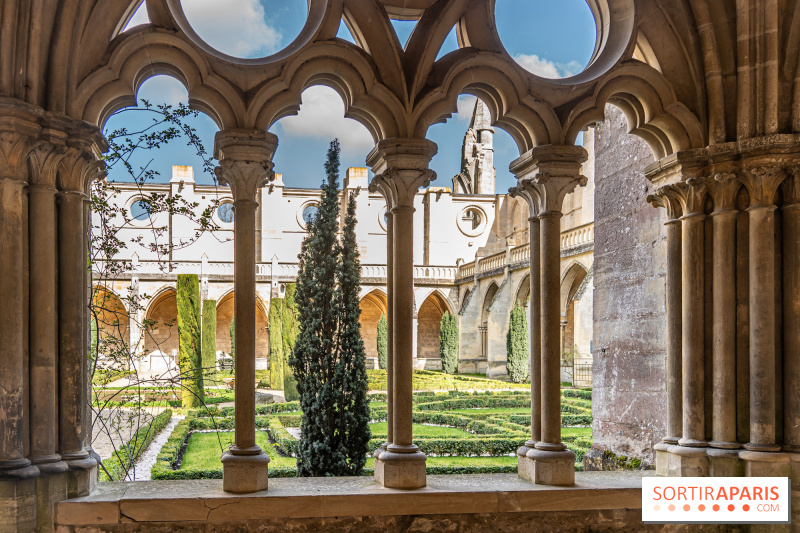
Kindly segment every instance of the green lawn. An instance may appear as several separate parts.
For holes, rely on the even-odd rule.
[[[592,427],[568,427],[561,430],[562,436],[567,436],[592,437]]]
[[[217,469],[221,468],[220,458],[223,450],[228,448],[233,442],[234,432],[228,431],[216,433],[193,433],[190,438],[180,469]],[[270,466],[295,466],[297,461],[293,458],[280,457],[274,446],[270,443],[266,432],[258,431],[256,435],[256,442],[271,458]]]
[[[517,464],[517,457],[504,456],[502,457],[428,457],[426,462],[427,466],[505,466]],[[374,468],[374,458],[368,458],[365,468]]]
[[[473,436],[469,432],[456,428],[440,426],[435,426],[420,424],[413,424],[412,428],[414,437],[429,437],[433,438],[448,437],[458,437]],[[380,423],[371,423],[370,427],[372,434],[383,435],[387,435],[387,423],[382,422]]]
[[[388,408],[388,404],[387,402],[375,401],[370,401],[369,404],[370,408],[377,409],[384,409]]]

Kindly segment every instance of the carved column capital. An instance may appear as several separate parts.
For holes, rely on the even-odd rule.
[[[657,208],[662,207],[666,209],[668,214],[669,222],[676,222],[682,215],[682,205],[679,198],[680,194],[680,188],[675,184],[661,185],[651,194],[647,196],[646,201]]]
[[[714,203],[714,212],[717,213],[734,210],[735,202],[738,193],[742,186],[740,182],[733,173],[716,173],[708,179],[709,191]]]
[[[64,192],[76,192],[88,196],[91,183],[96,180],[103,179],[106,175],[106,165],[104,161],[97,158],[93,152],[69,145],[60,157],[58,178],[56,183],[59,189]]]
[[[800,205],[800,167],[794,167],[788,170],[788,175],[783,184],[784,207]]]
[[[581,174],[581,166],[589,158],[586,150],[580,146],[562,145],[546,145],[534,148],[511,163],[510,170],[517,179],[517,186],[509,189],[511,196],[524,198],[528,202],[531,215],[540,217],[560,214],[563,198],[578,186],[586,186],[587,178]]]
[[[27,161],[29,154],[41,143],[38,139],[41,129],[34,123],[23,121],[0,120],[0,179],[12,179],[24,182],[27,181]],[[19,130],[11,129],[18,126]]]
[[[234,200],[239,201],[244,200],[255,201],[257,190],[265,184],[275,179],[273,158],[278,146],[278,136],[264,130],[256,129],[230,129],[217,132],[215,138],[214,153],[220,164],[215,169],[215,174],[221,185],[230,185]]]
[[[428,168],[430,161],[438,150],[436,144],[426,139],[408,138],[391,138],[379,142],[367,157],[367,164],[371,166],[375,175],[369,186],[370,192],[379,192],[386,198],[388,211],[397,207],[413,207],[414,199],[420,187],[427,187],[436,177],[436,173]]]
[[[787,176],[788,172],[784,167],[772,166],[757,166],[759,167],[743,168],[737,175],[737,177],[747,189],[750,197],[750,207],[768,207],[774,205],[777,191],[781,184]]]
[[[684,217],[704,214],[705,200],[708,193],[708,178],[689,178],[687,180],[674,184],[675,189]]]

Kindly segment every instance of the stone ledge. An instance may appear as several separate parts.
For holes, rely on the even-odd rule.
[[[570,487],[550,487],[533,485],[511,474],[427,476],[428,487],[411,491],[381,488],[371,477],[339,478],[271,478],[269,491],[246,495],[232,495],[222,491],[222,482],[218,480],[172,481],[155,481],[100,484],[91,495],[57,503],[56,525],[66,527],[111,525],[134,522],[157,522],[161,523],[192,522],[218,523],[278,518],[311,518],[381,516],[480,514],[568,511],[597,511],[641,508],[641,482],[642,472],[576,472],[576,484]]]

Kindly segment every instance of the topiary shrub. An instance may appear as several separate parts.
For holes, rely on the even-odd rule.
[[[446,310],[442,317],[440,325],[440,354],[443,371],[448,374],[453,374],[457,373],[458,369],[459,334],[457,317]]]
[[[378,323],[377,349],[379,369],[386,370],[388,362],[388,326],[386,316],[382,314]]]
[[[507,369],[509,377],[513,383],[522,383],[528,378],[529,372],[528,358],[529,356],[529,347],[527,317],[524,308],[517,302],[511,312],[509,328],[507,335]]]
[[[177,279],[176,290],[177,308],[177,321],[179,336],[179,363],[182,386],[182,406],[187,407],[197,407],[203,404],[203,379],[201,345],[201,308],[199,284],[199,277],[195,274],[178,274]]]
[[[201,337],[202,351],[202,366],[206,375],[216,370],[216,300],[204,300],[202,306],[202,333]]]

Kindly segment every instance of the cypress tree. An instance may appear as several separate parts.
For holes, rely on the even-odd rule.
[[[378,334],[377,339],[378,365],[380,369],[386,370],[388,362],[388,327],[386,317],[382,314],[377,327]]]
[[[328,152],[322,198],[316,217],[308,225],[308,235],[302,244],[296,298],[300,327],[290,362],[295,375],[302,409],[302,435],[297,454],[298,473],[302,476],[355,475],[360,473],[365,463],[370,434],[364,347],[360,332],[358,296],[360,281],[360,269],[355,237],[355,199],[349,201],[341,243],[337,239],[339,207],[338,195],[339,143],[334,139]]]
[[[284,300],[280,298],[272,298],[270,301],[269,326],[269,338],[270,344],[269,348],[270,358],[270,388],[277,390],[283,390],[284,386],[284,347],[282,335],[283,330],[282,323],[282,319],[284,308]]]
[[[511,312],[509,328],[507,335],[507,368],[508,374],[512,382],[517,383],[523,382],[528,378],[529,372],[528,358],[529,356],[529,347],[527,317],[524,308],[517,302]]]
[[[231,351],[230,353],[231,357],[235,362],[235,314],[232,318],[230,326],[230,339]]]
[[[201,341],[201,307],[199,283],[198,275],[193,274],[179,274],[177,278],[177,321],[179,337],[179,365],[182,382],[182,406],[187,407],[196,407],[201,405],[203,400],[203,383]]]
[[[202,366],[206,375],[216,370],[216,300],[204,300],[202,308],[202,335],[201,339],[202,345]]]
[[[299,325],[297,317],[297,307],[295,299],[296,284],[288,284],[286,288],[282,321],[283,361],[283,388],[286,401],[295,401],[299,400],[299,395],[296,380],[289,364],[289,359],[293,351],[299,329]]]
[[[458,372],[459,335],[457,317],[446,310],[442,317],[440,325],[440,355],[442,363],[442,368],[445,373],[453,374]]]

